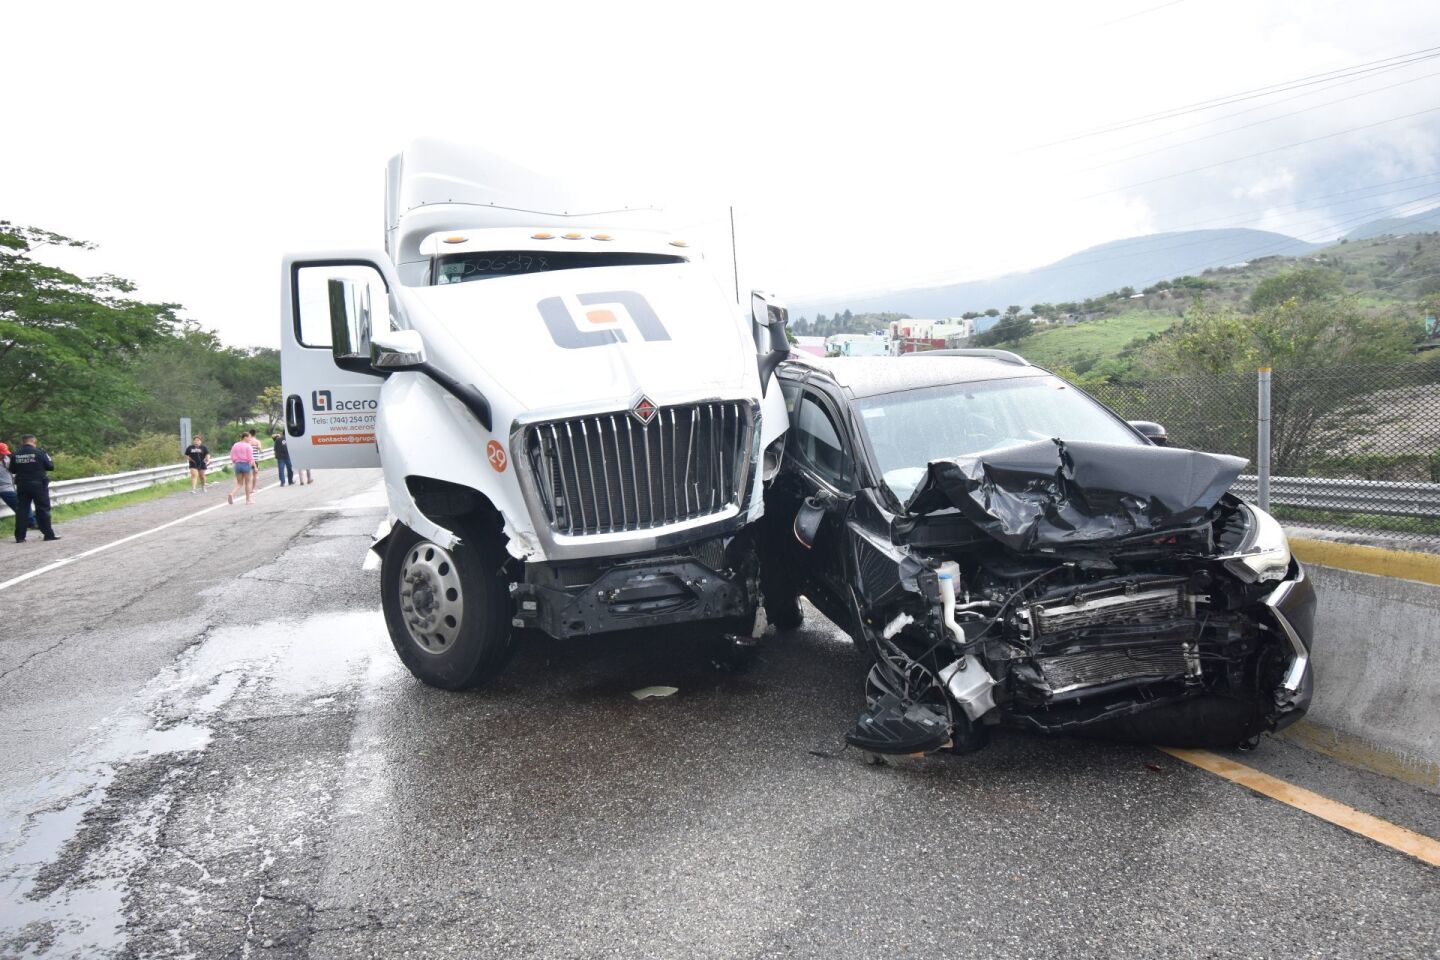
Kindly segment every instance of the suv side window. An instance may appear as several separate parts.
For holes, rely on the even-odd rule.
[[[797,455],[825,481],[842,490],[848,490],[851,476],[851,458],[842,441],[841,436],[828,412],[812,394],[806,393],[799,397],[795,412],[792,416],[792,430],[796,433]]]

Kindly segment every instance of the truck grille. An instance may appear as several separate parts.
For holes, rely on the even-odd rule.
[[[1139,677],[1161,677],[1185,674],[1186,666],[1184,652],[1179,644],[1154,647],[1124,648],[1038,658],[1038,664],[1052,695],[1079,687]]]
[[[736,400],[661,407],[647,425],[626,412],[594,415],[528,426],[525,438],[526,450],[548,522],[555,532],[568,535],[586,535],[648,529],[717,514],[740,501],[747,480],[753,427],[749,404]]]

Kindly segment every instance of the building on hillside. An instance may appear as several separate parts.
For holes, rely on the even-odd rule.
[[[819,357],[827,356],[826,343],[826,338],[817,336],[797,336],[793,348],[798,351],[806,353]]]
[[[890,338],[887,332],[881,331],[871,334],[838,334],[825,339],[826,355],[853,356],[887,356],[891,354]]]
[[[975,334],[974,320],[961,318],[940,319],[912,319],[893,321],[888,325],[892,356],[932,349],[942,349],[952,345],[965,346]]]

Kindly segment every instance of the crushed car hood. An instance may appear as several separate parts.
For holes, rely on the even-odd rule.
[[[1046,545],[1064,545],[1117,539],[1194,524],[1200,520],[1234,482],[1248,461],[1241,458],[1169,447],[1112,444],[1053,440],[1036,442],[970,456],[930,461],[926,475],[907,503],[907,513],[923,514],[954,507],[994,539],[1022,553]]]

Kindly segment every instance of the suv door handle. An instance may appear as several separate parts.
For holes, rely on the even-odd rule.
[[[287,432],[293,437],[299,437],[304,435],[305,427],[303,402],[300,396],[296,394],[287,396],[285,404],[285,412]]]

